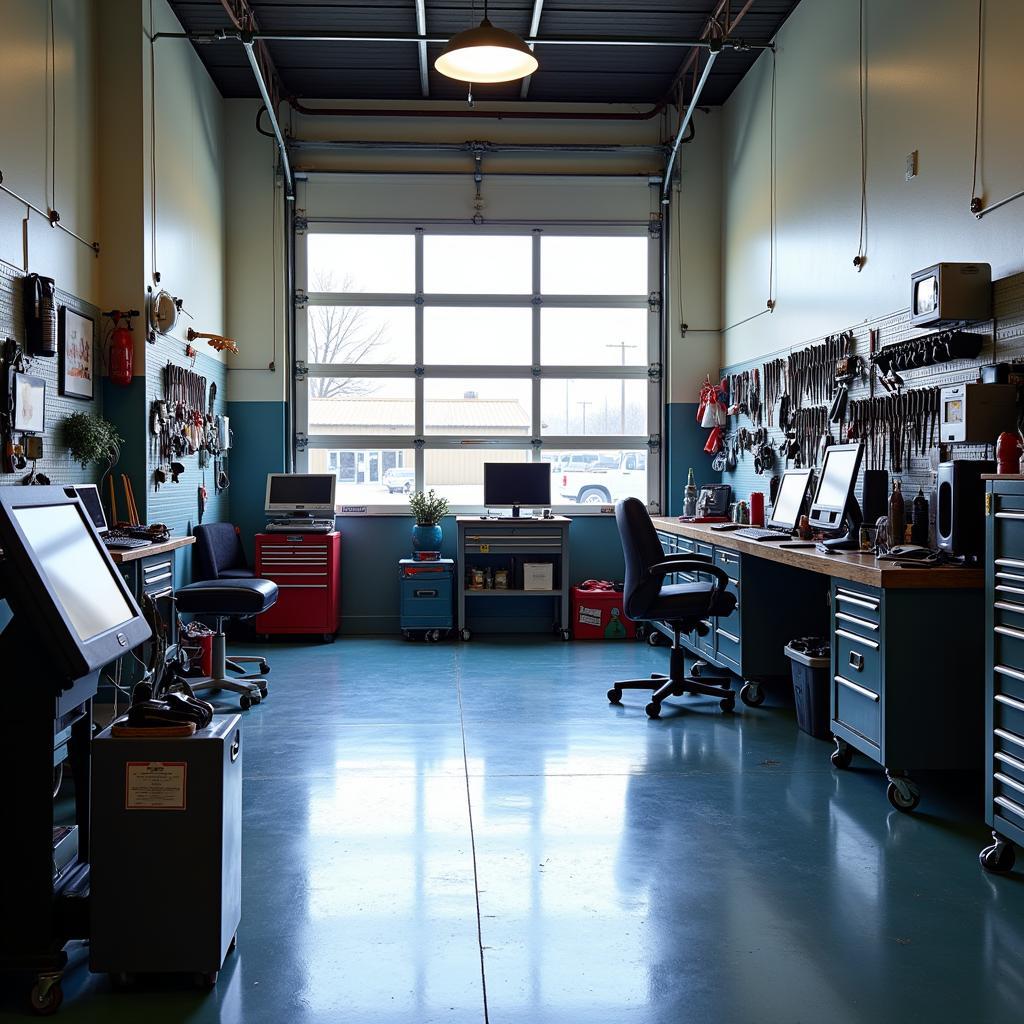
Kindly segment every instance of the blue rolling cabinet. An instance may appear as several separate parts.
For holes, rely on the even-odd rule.
[[[987,480],[986,489],[986,600],[985,793],[986,823],[992,828],[993,843],[980,853],[981,865],[996,874],[1011,870],[1015,860],[1014,844],[1024,844],[1024,477],[1013,476]]]
[[[402,559],[399,563],[400,609],[400,627],[405,638],[410,639],[418,635],[429,641],[436,641],[450,634],[454,626],[453,613],[455,561],[451,559],[424,561],[412,559]]]

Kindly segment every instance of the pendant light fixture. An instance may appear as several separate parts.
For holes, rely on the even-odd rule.
[[[500,83],[520,80],[534,73],[539,66],[536,57],[524,41],[514,33],[495,27],[488,18],[488,6],[485,0],[483,19],[479,26],[459,33],[451,38],[434,64],[436,70],[449,78],[471,83]]]

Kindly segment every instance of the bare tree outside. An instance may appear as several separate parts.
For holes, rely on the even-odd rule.
[[[376,362],[391,362],[383,354],[370,358],[379,348],[386,346],[389,326],[387,322],[375,325],[368,324],[365,309],[351,306],[311,306],[309,314],[310,348],[311,362],[317,364],[344,364]],[[324,376],[310,379],[309,398],[327,399],[345,396],[373,394],[381,387],[366,379],[343,378]],[[313,291],[322,292],[351,291],[352,279],[347,275],[339,289],[335,285],[333,276],[328,271],[315,275]]]

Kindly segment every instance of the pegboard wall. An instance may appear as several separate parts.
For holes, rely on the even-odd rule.
[[[155,438],[149,430],[149,415],[153,402],[164,397],[164,369],[168,362],[192,370],[206,378],[208,388],[212,383],[218,388],[213,410],[216,415],[227,414],[226,390],[227,364],[199,350],[194,367],[185,355],[186,341],[176,337],[157,335],[156,342],[146,345],[146,370],[147,518],[150,523],[162,522],[170,526],[175,536],[186,536],[198,522],[198,488],[204,481],[209,495],[202,522],[228,521],[229,517],[228,506],[228,490],[216,492],[212,457],[205,471],[199,468],[199,455],[187,455],[178,459],[186,468],[176,484],[169,478],[156,489],[154,474],[160,462],[159,448]],[[230,453],[223,458],[230,479]]]
[[[965,329],[984,338],[981,350],[977,358],[956,360],[929,367],[899,371],[908,391],[976,380],[981,366],[998,362],[1024,361],[1024,273],[993,282],[993,321],[969,325]],[[870,394],[869,369],[870,331],[877,330],[876,351],[895,343],[925,336],[932,332],[911,326],[909,308],[850,328],[854,339],[853,352],[861,358],[865,371],[849,387],[850,401],[868,398]],[[934,445],[921,454],[915,452],[905,461],[901,472],[894,472],[888,463],[877,467],[890,470],[890,480],[899,479],[908,505],[920,486],[928,496],[934,516],[934,502],[931,496],[940,455],[939,447]],[[733,500],[747,499],[754,490],[764,492],[767,499],[771,476],[782,473],[787,465],[777,456],[771,469],[760,475],[756,472],[752,453],[740,451],[735,470],[721,473],[721,480],[733,487]],[[723,368],[721,376],[757,369],[763,374],[764,364],[823,341],[816,339],[803,345],[768,353],[756,359]],[[994,458],[993,447],[957,445],[947,451],[950,458]],[[752,430],[755,425],[746,414],[729,416],[726,433],[731,435],[743,427]],[[776,451],[783,436],[778,426],[768,427],[769,437]],[[876,397],[887,394],[877,380],[873,389]],[[804,400],[805,409],[814,403]],[[831,401],[831,395],[825,403],[826,410]]]
[[[28,372],[46,380],[45,409],[45,431],[43,437],[43,458],[36,463],[37,471],[46,475],[53,484],[96,481],[102,467],[91,466],[84,469],[71,458],[60,437],[60,423],[70,414],[80,411],[102,416],[102,370],[99,358],[103,324],[97,308],[58,288],[57,293],[58,306],[66,306],[94,320],[93,362],[94,372],[94,399],[88,400],[58,394],[58,375],[59,357],[35,357],[26,360]],[[13,338],[24,347],[25,337],[21,286],[22,274],[9,265],[0,263],[0,338]],[[28,469],[10,473],[0,473],[0,486],[19,484],[28,473]]]

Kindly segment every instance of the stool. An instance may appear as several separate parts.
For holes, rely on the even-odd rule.
[[[188,681],[192,692],[225,689],[239,694],[239,705],[245,710],[268,694],[268,686],[262,677],[269,673],[270,665],[265,657],[235,656],[227,659],[224,620],[248,618],[267,610],[277,602],[278,586],[272,581],[256,578],[203,580],[178,589],[175,594],[178,611],[214,618],[216,622],[216,631],[212,639],[212,676]],[[258,663],[259,674],[246,674],[242,664]],[[241,674],[230,679],[226,674],[228,670]]]

